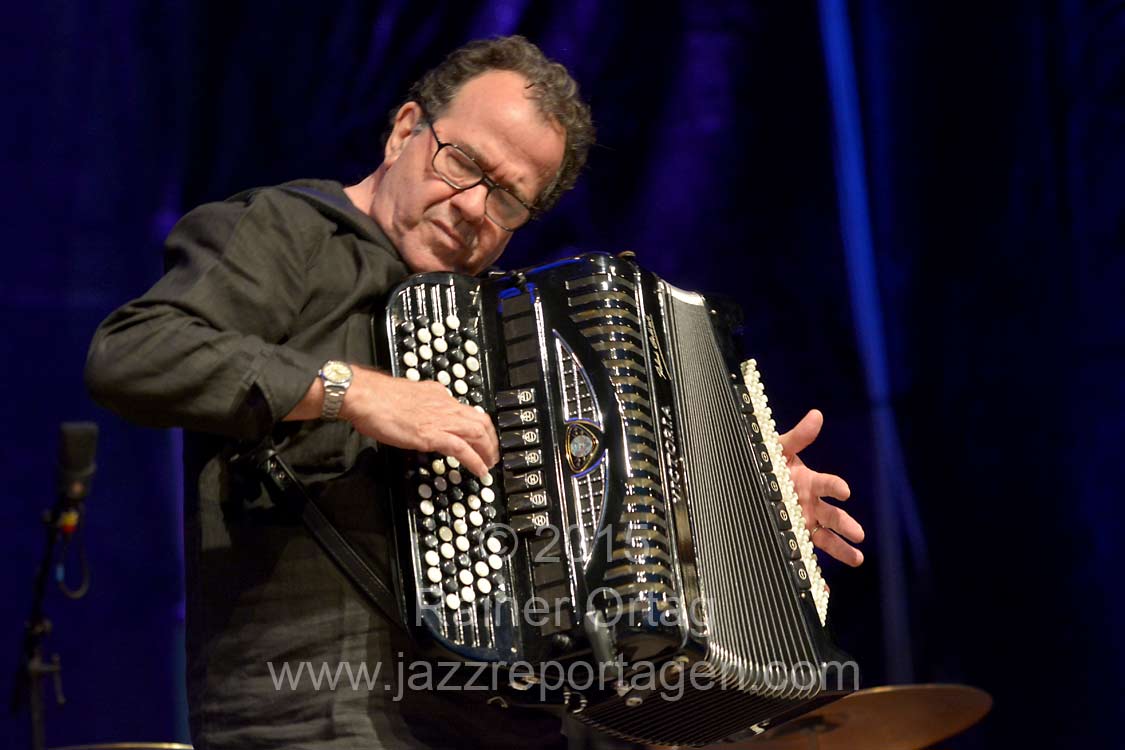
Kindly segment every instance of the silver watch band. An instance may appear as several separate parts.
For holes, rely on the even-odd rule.
[[[325,383],[325,394],[322,412],[322,419],[327,420],[334,420],[338,419],[346,391],[346,387],[332,384]]]
[[[339,416],[347,390],[351,383],[352,377],[352,370],[346,363],[334,360],[330,360],[324,364],[318,374],[324,385],[324,397],[321,418],[325,420],[337,420]]]

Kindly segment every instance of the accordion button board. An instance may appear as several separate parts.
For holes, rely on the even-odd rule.
[[[439,382],[457,401],[491,415],[499,437],[501,460],[485,477],[473,477],[450,456],[400,452],[401,481],[394,502],[399,580],[408,620],[421,644],[435,656],[494,662],[619,664],[618,678],[583,691],[581,718],[618,736],[659,744],[707,743],[752,726],[760,732],[781,718],[808,711],[847,691],[823,687],[844,658],[826,635],[828,589],[821,575],[755,362],[729,358],[704,297],[671,286],[628,260],[593,254],[486,279],[443,273],[418,274],[392,293],[376,344],[394,376]],[[699,669],[726,692],[697,691],[674,705],[630,684],[642,663]],[[782,674],[819,677],[817,685],[775,679]],[[684,720],[711,716],[710,723]]]

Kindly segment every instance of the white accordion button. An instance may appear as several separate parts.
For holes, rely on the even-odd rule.
[[[475,341],[471,339],[466,339],[463,344],[464,351],[469,355],[475,355],[479,353],[479,348]]]

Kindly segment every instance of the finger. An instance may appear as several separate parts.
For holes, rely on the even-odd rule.
[[[489,470],[486,463],[470,444],[456,435],[448,432],[442,432],[435,438],[432,450],[446,456],[453,456],[468,470],[480,477]]]
[[[790,430],[779,437],[784,451],[788,454],[797,454],[813,442],[817,437],[823,425],[823,414],[817,409],[812,409]]]
[[[817,522],[821,525],[839,533],[850,541],[858,543],[864,541],[865,533],[861,525],[847,513],[838,507],[822,502],[817,508],[815,514]]]
[[[845,480],[836,475],[817,472],[812,472],[810,477],[809,490],[818,497],[829,497],[846,502],[850,496],[850,488]]]
[[[499,459],[499,446],[495,431],[489,419],[484,415],[468,407],[460,407],[448,424],[448,430],[456,434],[468,443],[489,467],[494,466]]]
[[[827,528],[823,528],[811,537],[814,545],[832,557],[850,566],[855,567],[863,563],[864,557],[862,552],[849,544],[831,530]]]
[[[484,456],[490,467],[495,465],[499,460],[500,456],[499,451],[499,442],[496,430],[491,418],[486,413],[477,411],[474,408],[473,412],[485,427],[485,438],[489,452]]]

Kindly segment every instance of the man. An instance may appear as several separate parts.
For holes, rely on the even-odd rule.
[[[481,475],[499,459],[496,433],[488,416],[455,402],[441,385],[393,378],[371,368],[370,316],[383,308],[388,292],[411,272],[439,270],[479,273],[498,259],[516,229],[573,185],[594,136],[588,110],[567,72],[520,36],[468,44],[424,77],[393,116],[381,166],[356,186],[310,181],[248,193],[191,211],[167,238],[167,273],[147,294],[116,311],[100,326],[90,349],[86,379],[96,399],[142,425],[186,427],[185,562],[188,585],[188,676],[191,725],[195,747],[519,747],[559,745],[557,718],[487,706],[481,693],[400,690],[410,647],[364,602],[300,526],[272,506],[256,486],[247,488],[226,460],[235,441],[254,442],[272,434],[295,469],[316,489],[326,512],[359,548],[386,562],[386,501],[371,458],[377,444],[444,453]],[[842,479],[808,472],[804,485],[812,507],[817,495],[848,496]],[[334,689],[312,684],[326,664],[329,676],[348,671]],[[847,515],[820,521],[857,538]],[[820,426],[806,420],[799,441],[811,442]],[[370,680],[354,690],[347,680],[362,667]]]

